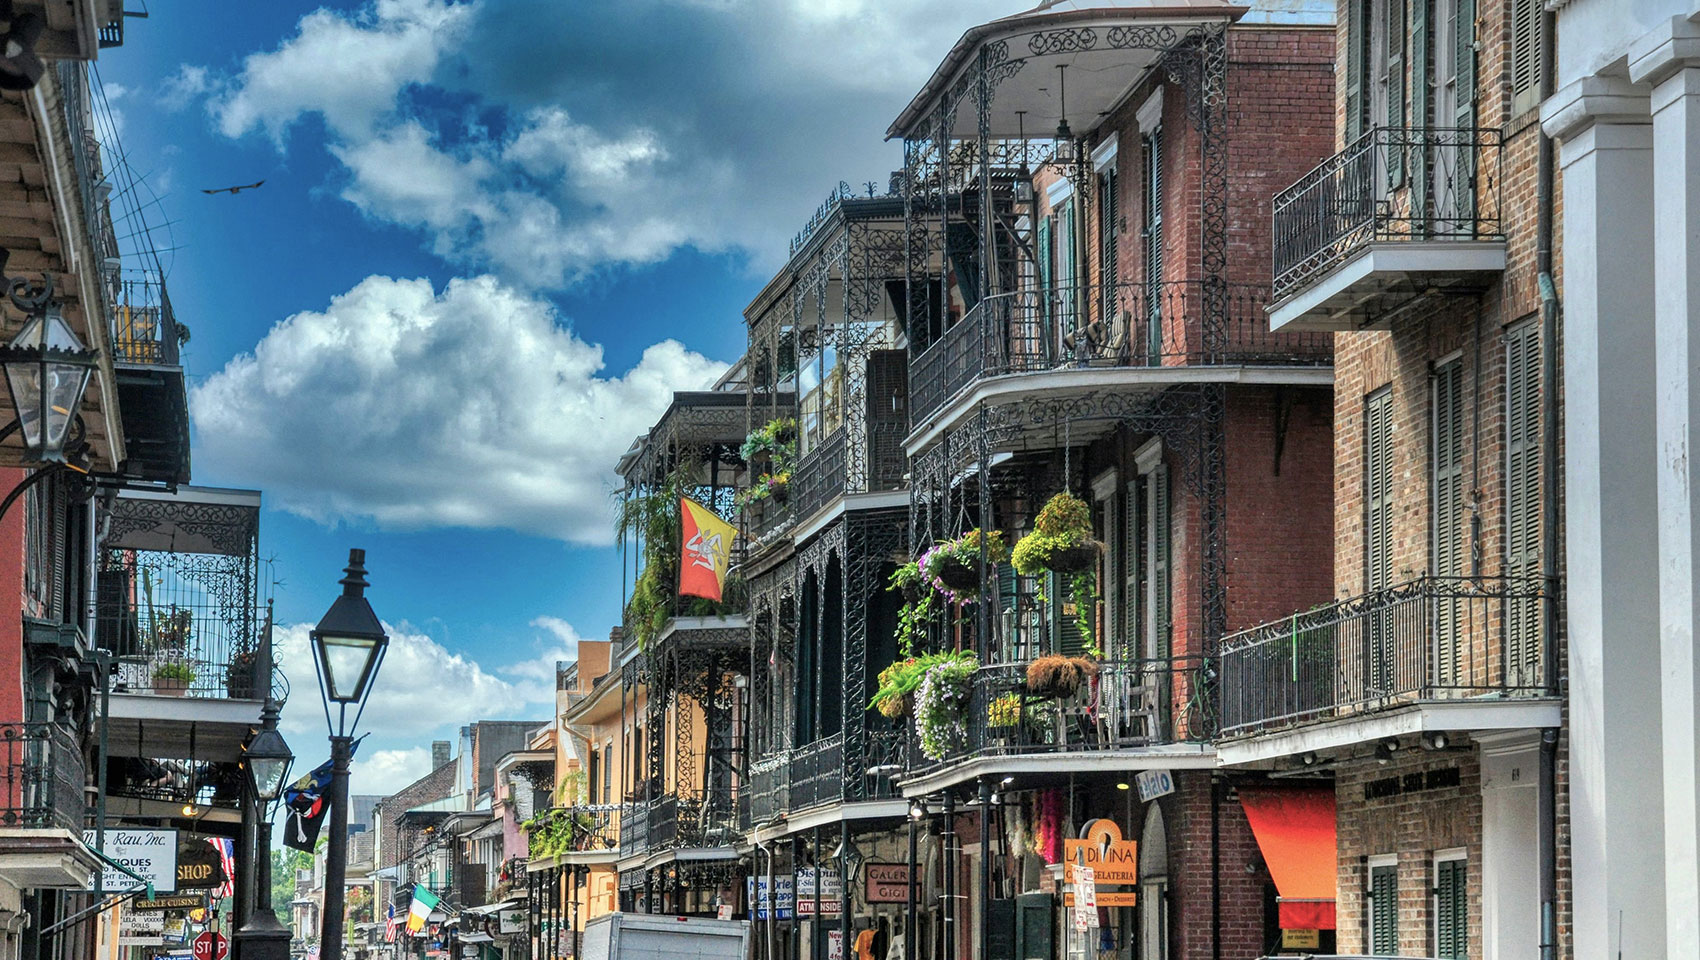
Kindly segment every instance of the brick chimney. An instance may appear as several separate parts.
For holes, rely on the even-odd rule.
[[[448,764],[452,758],[450,741],[432,741],[431,747],[432,769],[436,770]]]

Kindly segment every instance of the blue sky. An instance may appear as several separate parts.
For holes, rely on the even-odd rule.
[[[355,789],[383,793],[425,770],[425,744],[475,717],[548,717],[552,663],[582,637],[602,637],[618,618],[620,579],[607,521],[613,459],[661,409],[670,390],[702,387],[743,350],[742,309],[778,265],[787,240],[838,180],[883,182],[900,157],[882,132],[963,29],[1020,4],[936,0],[881,5],[867,0],[381,0],[330,5],[159,0],[97,64],[132,166],[163,199],[150,218],[169,223],[169,293],[188,328],[196,483],[263,489],[262,549],[274,557],[287,667],[297,693],[285,720],[301,754],[321,728],[300,626],[327,606],[348,546],[367,548],[375,605],[398,637],[370,710],[372,735]],[[207,197],[199,190],[265,179],[263,189]]]

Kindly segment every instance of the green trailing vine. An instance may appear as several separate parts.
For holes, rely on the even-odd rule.
[[[888,590],[901,593],[906,601],[899,610],[896,637],[900,656],[912,657],[917,641],[925,641],[928,626],[936,613],[938,594],[922,574],[918,562],[908,561],[899,566],[889,578]]]

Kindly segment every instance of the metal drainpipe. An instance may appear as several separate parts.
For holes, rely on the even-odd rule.
[[[943,795],[943,825],[941,837],[941,862],[943,869],[943,915],[944,941],[941,952],[942,960],[956,960],[956,869],[954,818],[954,791],[948,788]]]
[[[1542,576],[1546,595],[1543,627],[1545,680],[1552,694],[1560,693],[1558,662],[1559,586],[1559,368],[1558,343],[1560,303],[1554,277],[1554,145],[1543,129],[1538,129],[1537,184],[1537,269],[1542,312],[1542,501],[1543,513]],[[1556,927],[1558,873],[1557,786],[1557,731],[1549,729],[1542,732],[1540,752],[1539,808],[1541,927],[1540,954],[1543,960],[1555,960],[1557,954]],[[1542,45],[1540,91],[1543,102],[1555,93],[1556,17],[1549,9],[1541,15]]]
[[[1216,775],[1212,774],[1210,783],[1211,797],[1211,859],[1212,881],[1211,954],[1214,960],[1221,960],[1221,910],[1220,906],[1221,880],[1220,835],[1220,807],[1221,785]]]

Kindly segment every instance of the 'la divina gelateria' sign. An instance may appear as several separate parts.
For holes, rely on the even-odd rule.
[[[1137,841],[1123,839],[1119,828],[1112,820],[1101,818],[1087,822],[1082,839],[1064,839],[1064,861],[1066,865],[1066,882],[1074,883],[1076,866],[1084,865],[1093,869],[1096,885],[1113,884],[1133,884],[1139,881],[1138,870]]]

